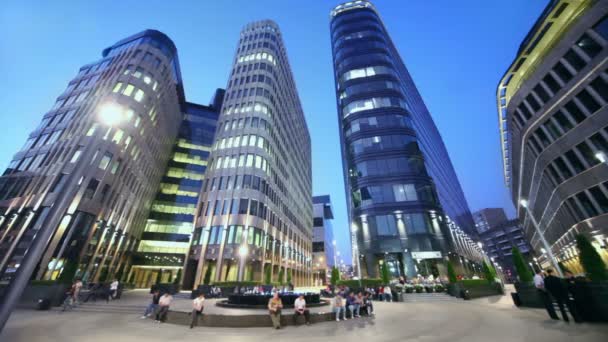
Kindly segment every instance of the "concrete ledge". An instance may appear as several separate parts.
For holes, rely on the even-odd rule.
[[[272,322],[268,314],[263,315],[259,314],[245,315],[230,315],[204,314],[198,317],[198,326],[215,327],[228,327],[235,328],[258,327],[272,327]],[[172,324],[189,326],[191,322],[192,318],[189,313],[176,311],[169,311],[166,322]],[[312,324],[335,320],[335,315],[333,312],[319,313],[314,313],[310,312],[310,320]],[[281,325],[286,326],[293,325],[293,314],[289,313],[281,315]],[[304,324],[305,320],[303,316],[298,316],[298,324]]]

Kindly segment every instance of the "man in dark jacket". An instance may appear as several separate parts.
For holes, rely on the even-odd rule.
[[[547,270],[547,275],[544,279],[545,288],[550,294],[553,299],[557,302],[562,315],[564,321],[569,322],[568,316],[566,312],[564,304],[568,306],[568,309],[573,316],[573,317],[578,322],[576,311],[571,303],[569,299],[569,295],[568,290],[565,285],[562,279],[554,275],[552,269]]]

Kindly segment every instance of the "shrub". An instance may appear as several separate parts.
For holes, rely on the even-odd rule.
[[[291,269],[287,271],[287,283],[290,284],[291,284],[292,280],[292,271]]]
[[[581,233],[576,236],[576,242],[579,253],[579,260],[585,271],[587,276],[593,281],[603,281],[608,280],[608,273],[606,269],[606,266],[601,258],[587,237]]]
[[[64,265],[60,275],[58,279],[59,282],[64,283],[71,283],[73,280],[78,268],[78,264],[74,261],[70,260],[67,260]]]
[[[486,286],[488,285],[488,281],[484,279],[466,279],[459,282],[466,288],[475,287],[479,287]]]
[[[278,283],[283,284],[284,282],[284,271],[283,267],[280,267],[280,269],[278,275]]]
[[[520,282],[524,283],[528,282],[532,282],[533,278],[533,275],[525,261],[525,260],[521,253],[517,247],[512,247],[512,253],[513,263],[516,269],[516,271],[519,277]]]
[[[423,287],[422,285],[417,284],[415,285],[414,286],[415,292],[418,293],[422,293],[424,288]]]
[[[442,286],[444,285],[438,284],[436,284],[435,287],[435,292],[442,292],[446,289]]]
[[[449,283],[453,283],[452,284],[457,282],[457,278],[453,265],[451,261],[448,261],[447,263],[447,267],[448,277]]]

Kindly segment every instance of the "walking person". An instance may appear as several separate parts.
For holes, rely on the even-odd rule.
[[[386,301],[391,302],[392,300],[392,291],[389,285],[386,285],[383,290]]]
[[[80,278],[76,278],[74,286],[74,292],[73,296],[74,304],[80,304],[79,298],[81,290],[83,286],[83,284]]]
[[[156,313],[156,321],[157,323],[161,323],[165,321],[171,304],[173,300],[172,294],[166,293],[160,297],[159,302],[159,306]]]
[[[340,314],[342,314],[343,320],[347,320],[346,316],[345,307],[345,301],[342,296],[342,293],[338,292],[335,296],[333,300],[333,305],[334,309],[333,309],[336,315],[336,321],[340,321]]]
[[[294,309],[295,309],[293,317],[294,323],[294,325],[297,325],[297,317],[301,315],[305,316],[305,323],[310,326],[310,313],[308,309],[306,307],[306,302],[304,296],[305,295],[301,295],[295,300],[294,305]]]
[[[63,302],[63,307],[62,311],[65,311],[69,309],[73,309],[74,303],[74,294],[76,293],[77,281],[75,281],[66,292],[66,296]]]
[[[204,293],[200,292],[202,293],[199,293],[198,297],[193,300],[192,307],[192,314],[191,312],[192,318],[190,329],[191,329],[196,325],[198,321],[198,317],[201,316],[203,311],[205,298]]]
[[[142,315],[141,319],[144,319],[148,317],[153,313],[155,313],[159,306],[159,301],[161,296],[159,290],[154,290],[151,302],[148,305],[145,310],[143,315]]]
[[[118,292],[119,283],[117,279],[114,279],[112,283],[110,285],[110,299],[116,299]]]
[[[550,317],[555,320],[560,320],[556,313],[551,300],[550,296],[545,287],[544,277],[541,269],[535,275],[533,279],[534,280],[534,284],[537,290],[537,292],[547,311]]]
[[[268,305],[269,314],[274,328],[279,330],[281,327],[281,312],[283,305],[278,292],[274,292],[273,297],[269,300]]]
[[[544,279],[544,284],[545,288],[551,296],[557,303],[563,318],[564,322],[569,322],[569,318],[565,309],[566,304],[568,308],[576,323],[580,322],[578,315],[574,306],[569,299],[569,294],[566,285],[563,280],[553,274],[553,269],[547,269],[547,275]]]

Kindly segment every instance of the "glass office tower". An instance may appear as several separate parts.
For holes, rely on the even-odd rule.
[[[53,280],[61,276],[70,281],[75,273],[90,281],[99,281],[120,272],[137,243],[169,157],[182,117],[180,105],[184,97],[176,47],[165,34],[153,30],[147,30],[122,40],[103,51],[101,59],[83,66],[28,138],[22,149],[16,153],[8,168],[0,179],[0,268],[3,283],[10,281],[23,263],[26,255],[40,261],[33,275],[34,279]],[[48,228],[53,230],[50,239],[35,250],[30,248]]]
[[[217,133],[199,202],[189,258],[186,262],[185,288],[208,282],[247,280],[264,281],[267,275],[274,281],[287,280],[287,273],[295,285],[311,284],[312,237],[311,150],[310,137],[279,29],[274,22],[266,20],[249,24],[241,32],[219,120]]]
[[[579,261],[575,238],[578,233],[587,235],[602,258],[608,263],[608,64],[608,3],[604,1],[564,1],[552,0],[547,6],[519,47],[512,62],[498,84],[496,96],[505,181],[528,240],[544,266],[554,267],[547,256],[550,248],[556,259],[575,273],[585,272]],[[534,220],[541,228],[548,247],[544,245],[534,226]]]
[[[457,236],[461,236],[470,258],[478,258],[479,254],[467,234],[475,236],[474,223],[442,139],[411,77],[392,42],[384,25],[373,5],[367,1],[351,1],[335,7],[331,14],[331,34],[343,164],[348,206],[352,234],[356,242],[354,248],[354,263],[358,260],[362,276],[377,277],[380,263],[387,262],[389,270],[394,276],[404,274],[411,276],[421,273],[437,273],[449,251],[459,252]]]
[[[185,257],[189,249],[195,211],[215,133],[219,114],[219,107],[213,107],[213,103],[220,106],[224,93],[224,89],[218,89],[211,104],[207,106],[187,102],[184,106],[183,118],[174,147],[173,153],[160,184],[160,189],[152,205],[141,240],[132,259],[131,274],[128,279],[138,287],[149,287],[158,280],[162,283],[170,283],[181,277]]]
[[[335,242],[333,232],[333,223],[334,216],[330,196],[328,195],[313,196],[313,275],[313,284],[318,286],[327,284],[331,272],[331,268],[337,265],[335,246]]]

